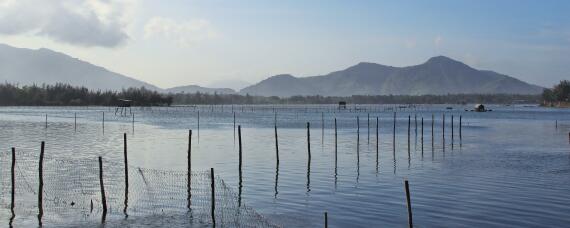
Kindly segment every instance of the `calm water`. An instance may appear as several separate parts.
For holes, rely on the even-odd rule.
[[[360,112],[334,112],[334,106],[263,106],[249,107],[235,106],[236,124],[242,126],[243,168],[242,198],[245,203],[273,221],[288,227],[322,227],[325,210],[329,215],[329,226],[334,227],[407,227],[407,216],[403,181],[409,179],[414,219],[416,227],[561,227],[570,225],[570,149],[568,133],[570,129],[570,110],[548,109],[536,107],[490,107],[495,111],[484,113],[464,112],[470,107],[457,106],[447,111],[444,106],[419,106],[413,109],[397,109],[396,139],[395,152],[393,141],[393,106],[362,106]],[[132,166],[170,170],[185,170],[189,128],[193,130],[193,170],[206,170],[212,167],[237,192],[239,187],[237,132],[234,128],[232,106],[218,107],[199,106],[199,127],[197,108],[173,108],[133,109],[135,116],[134,130],[131,117],[114,116],[114,110],[102,107],[76,108],[0,107],[0,147],[5,154],[14,146],[21,150],[37,150],[41,140],[46,141],[46,152],[55,157],[92,158],[101,155],[108,159],[122,161],[122,133],[127,132],[129,139],[129,161]],[[280,164],[276,165],[274,127],[274,110],[277,110]],[[338,125],[338,160],[335,168],[334,117]],[[376,117],[379,117],[379,162],[376,164]],[[309,165],[306,122],[311,124],[310,133],[311,161]],[[408,114],[411,118],[410,157],[408,157]],[[1,225],[7,225],[9,216],[4,210],[0,215]],[[446,115],[445,141],[442,136],[442,114]],[[459,135],[459,114],[463,117],[462,140]],[[421,121],[424,117],[424,141],[422,154]],[[432,113],[434,117],[434,137],[431,136]],[[74,130],[74,116],[77,112],[77,131]],[[454,128],[452,137],[451,119],[454,115]],[[106,119],[104,130],[102,122],[103,111]],[[46,113],[48,117],[47,130],[44,123]],[[415,126],[414,116],[417,116],[417,134]],[[360,130],[356,129],[359,116]]]

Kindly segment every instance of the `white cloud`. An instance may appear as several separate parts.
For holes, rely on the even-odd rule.
[[[35,36],[44,36],[59,42],[88,47],[92,46],[115,47],[125,43],[128,39],[126,28],[132,18],[132,12],[138,0],[0,0],[0,34],[7,35],[19,35],[23,34]]]
[[[193,45],[198,42],[216,38],[218,35],[212,27],[209,21],[202,19],[196,19],[185,21],[176,21],[170,18],[158,17],[154,17],[147,22],[144,29],[145,33],[145,38],[148,39],[154,37],[162,37],[171,40],[184,47],[188,47]]]

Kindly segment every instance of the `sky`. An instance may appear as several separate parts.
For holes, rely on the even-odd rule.
[[[26,48],[49,48],[111,70],[164,88],[194,84],[206,86],[239,80],[254,83],[273,75],[288,73],[299,77],[321,75],[346,68],[361,62],[372,62],[394,66],[405,66],[421,64],[431,57],[443,55],[462,61],[474,68],[497,71],[537,85],[549,87],[564,79],[570,79],[570,1],[562,0],[476,0],[386,1],[296,0],[278,1],[256,0],[164,0],[0,0],[0,43]]]

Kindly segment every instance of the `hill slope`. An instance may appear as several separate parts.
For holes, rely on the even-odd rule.
[[[211,94],[217,93],[218,94],[235,94],[236,92],[235,90],[228,88],[208,88],[195,85],[190,85],[186,86],[180,86],[167,89],[165,91],[169,93],[198,93],[196,92]]]
[[[495,94],[499,93],[516,94],[538,94],[542,92],[542,87],[532,85],[511,77],[494,72],[474,69],[458,61],[442,56],[432,58],[420,65],[405,67],[394,67],[371,63],[361,63],[343,70],[330,73],[326,75],[299,78],[288,75],[281,75],[273,76],[254,85],[242,89],[239,93],[252,95],[275,96],[312,95],[335,96],[368,95],[418,95],[433,94],[437,95],[444,94]]]
[[[0,44],[0,78],[1,82],[18,83],[19,85],[44,84],[54,84],[59,82],[77,86],[84,86],[90,89],[113,90],[119,90],[123,88],[134,87],[145,87],[152,90],[162,91],[161,89],[153,85],[119,74],[110,71],[106,69],[52,50],[46,49],[40,49],[36,50],[12,47],[4,44]]]

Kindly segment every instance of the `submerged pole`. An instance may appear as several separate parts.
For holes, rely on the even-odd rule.
[[[325,223],[324,227],[327,228],[328,228],[328,213],[326,212],[324,212],[324,217]]]

